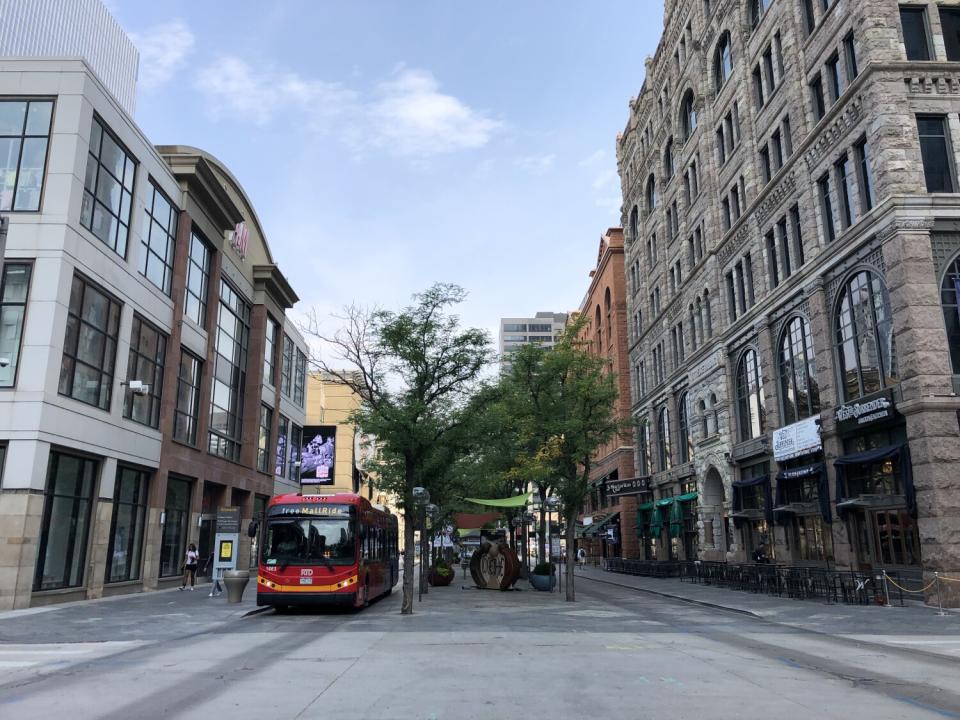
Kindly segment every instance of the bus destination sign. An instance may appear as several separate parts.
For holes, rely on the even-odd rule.
[[[347,504],[317,504],[298,503],[294,504],[281,504],[270,507],[267,514],[271,517],[284,516],[296,516],[349,517],[350,510],[351,506]]]

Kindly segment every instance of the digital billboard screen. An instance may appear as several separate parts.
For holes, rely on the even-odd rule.
[[[303,437],[300,455],[301,459],[300,481],[303,485],[332,485],[334,481],[336,430],[336,426],[308,426],[303,428]]]

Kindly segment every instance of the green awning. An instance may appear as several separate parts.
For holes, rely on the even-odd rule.
[[[691,492],[679,496],[675,499],[679,502],[686,502],[698,499],[698,492]]]
[[[658,538],[661,534],[663,523],[662,512],[658,509],[653,509],[650,524],[650,535],[655,538]]]
[[[460,537],[481,537],[481,529],[469,529],[461,528],[457,530],[457,535]]]
[[[641,505],[637,507],[638,512],[648,511],[654,508],[654,503],[651,501]]]
[[[466,501],[485,506],[504,508],[512,508],[523,507],[528,503],[532,493],[524,494],[507,498],[495,499],[464,498]]]
[[[669,519],[670,525],[670,538],[678,538],[682,536],[683,526],[683,514],[680,502],[680,497],[678,497],[676,502],[674,502],[670,510],[670,515]]]
[[[673,504],[676,498],[673,497],[664,498],[656,501],[656,506],[662,508]]]

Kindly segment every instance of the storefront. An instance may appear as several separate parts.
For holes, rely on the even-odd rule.
[[[772,492],[768,463],[764,461],[742,468],[741,479],[733,483],[732,517],[740,535],[743,558],[745,562],[777,559],[772,533],[774,517],[773,511]]]
[[[835,460],[837,513],[846,523],[857,569],[867,571],[881,567],[888,569],[919,569],[921,562],[919,535],[916,522],[917,510],[909,447],[907,443],[905,422],[897,411],[892,390],[887,390],[836,408],[837,429],[841,436],[844,455]]]
[[[820,419],[819,414],[774,431],[774,457],[780,468],[776,478],[774,513],[775,522],[783,529],[786,557],[780,559],[796,564],[826,564],[833,561],[832,519],[828,478],[823,457],[820,433]]]

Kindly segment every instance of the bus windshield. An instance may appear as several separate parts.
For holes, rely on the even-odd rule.
[[[328,517],[324,518],[296,518],[270,519],[267,524],[262,558],[264,565],[283,567],[289,565],[349,565],[355,562],[355,547],[353,523],[349,517],[338,518]]]

